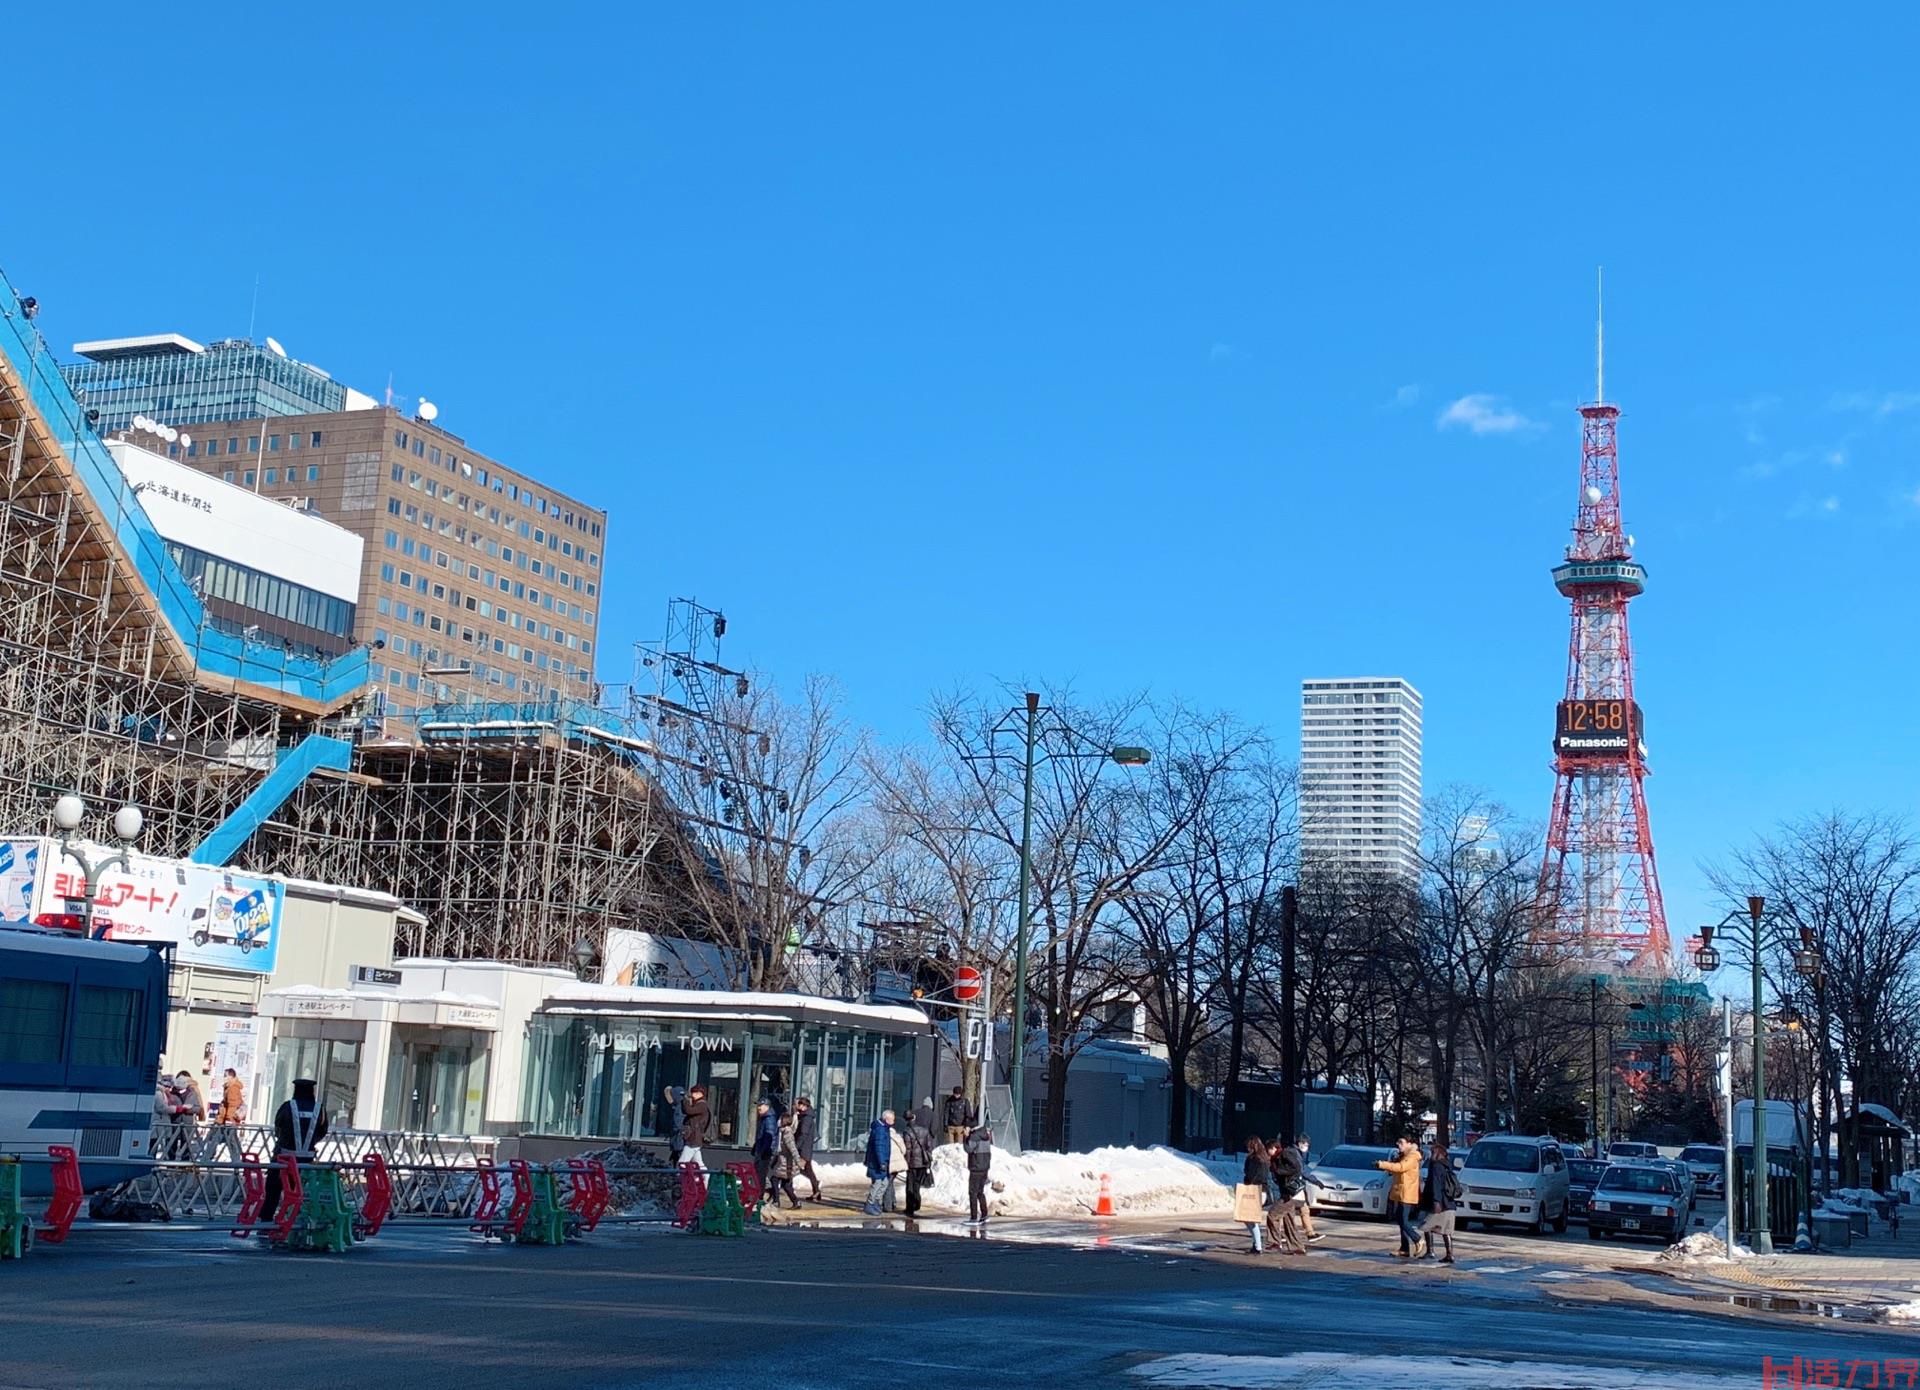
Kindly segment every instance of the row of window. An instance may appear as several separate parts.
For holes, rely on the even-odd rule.
[[[355,604],[258,571],[175,542],[168,542],[168,550],[183,573],[203,597],[216,597],[260,613],[273,615],[294,623],[346,637],[352,634]]]
[[[490,477],[487,468],[475,469],[470,461],[460,461],[450,450],[444,455],[444,465],[447,471],[472,480],[479,486],[528,506],[568,527],[597,538],[601,537],[601,524],[584,513],[576,514],[572,509],[538,495],[530,489],[498,476]],[[443,462],[441,449],[423,437],[411,437],[405,429],[397,429],[394,436],[395,445],[439,467]],[[395,469],[395,481],[400,481],[400,471]]]
[[[244,440],[245,453],[261,453],[263,437],[257,433],[252,435],[226,437],[224,453],[229,456],[241,453]],[[186,457],[216,457],[223,453],[220,438],[194,439],[186,449]],[[316,430],[309,432],[290,432],[285,436],[286,448],[298,450],[306,443],[308,447],[319,448],[323,443],[323,431]],[[277,452],[281,449],[283,436],[277,432],[264,435],[266,452]],[[177,455],[178,449],[176,444],[169,452]]]
[[[594,621],[593,611],[563,597],[557,600],[553,594],[503,573],[466,561],[422,542],[417,545],[413,539],[389,530],[384,533],[384,546],[406,557],[432,563],[456,576],[464,572],[468,579],[480,582],[490,591],[494,590],[544,606],[547,610],[591,626]],[[563,589],[584,590],[591,598],[597,586],[582,583],[581,578],[535,560],[529,567],[531,572],[555,578]],[[504,560],[514,558],[509,550],[500,557]],[[427,592],[423,584],[419,591]]]
[[[599,567],[599,554],[547,530],[516,517],[452,487],[442,487],[419,473],[396,464],[390,470],[391,481],[400,482],[437,500],[452,503],[457,510],[502,527],[511,533],[516,530],[522,539],[531,539],[536,546],[543,544],[565,558],[584,560],[593,568]],[[396,496],[388,499],[388,513],[398,516],[403,514],[408,521],[419,520],[431,530],[435,524],[432,512],[404,503]],[[444,534],[449,523],[443,519],[440,527]],[[594,532],[598,534],[598,523],[594,523]]]
[[[424,691],[438,699],[446,699],[452,690],[449,686],[417,671],[404,671],[374,662],[371,667],[371,678],[376,684],[384,681],[392,689],[402,689],[417,693]],[[550,686],[544,687],[534,678],[507,673],[476,663],[468,673],[475,680],[500,688],[552,700],[561,699],[562,691]],[[423,706],[398,708],[398,714],[409,717],[418,714]]]
[[[262,486],[275,486],[279,480],[279,469],[266,468],[262,476]],[[307,483],[319,482],[322,472],[318,465],[307,465],[304,471],[304,478]],[[240,485],[252,488],[255,484],[256,470],[248,469],[238,475]],[[285,480],[290,486],[300,482],[300,469],[290,466],[285,469]],[[221,475],[223,482],[236,483],[236,470],[224,470]]]

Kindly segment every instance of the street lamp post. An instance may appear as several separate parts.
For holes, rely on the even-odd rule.
[[[1027,987],[1031,905],[1033,801],[1036,765],[1041,761],[1040,744],[1046,729],[1039,693],[1026,691],[1023,702],[995,725],[989,736],[1003,732],[1016,720],[1022,725],[1024,771],[1019,866],[1018,909],[1015,950],[1015,971],[1011,1041],[1011,1102],[1013,1131],[1025,1150],[1025,1066]],[[1144,766],[1151,760],[1151,752],[1143,747],[1121,745],[1100,749],[1064,749],[1045,753],[1046,759],[1093,759],[1130,767]],[[1071,738],[1088,741],[1058,720],[1054,727]],[[990,762],[997,757],[991,749],[978,758]]]
[[[1753,1159],[1751,1183],[1753,1250],[1758,1254],[1773,1253],[1769,1214],[1765,1058],[1766,1033],[1763,1010],[1764,973],[1762,955],[1766,898],[1755,894],[1748,897],[1745,914],[1750,925],[1753,1046]],[[1719,954],[1712,946],[1714,931],[1738,923],[1742,915],[1737,909],[1716,925],[1701,927],[1701,947],[1695,953],[1696,964],[1705,972],[1719,965]],[[1811,980],[1819,977],[1819,954],[1808,931],[1801,932],[1801,947],[1795,954],[1796,970]],[[1733,1201],[1731,1171],[1728,1176],[1729,1231]]]
[[[81,797],[70,793],[57,798],[53,810],[53,818],[58,834],[57,841],[63,855],[78,863],[83,871],[84,894],[82,913],[83,933],[89,939],[94,939],[95,900],[100,882],[108,870],[116,866],[128,868],[130,851],[144,828],[142,812],[131,804],[121,806],[113,814],[110,823],[119,848],[102,856],[75,846],[72,837],[84,820],[87,808]]]

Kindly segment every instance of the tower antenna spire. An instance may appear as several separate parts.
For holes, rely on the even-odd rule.
[[[1604,392],[1604,266],[1596,268],[1596,403],[1604,403]]]

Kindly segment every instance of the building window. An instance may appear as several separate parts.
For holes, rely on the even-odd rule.
[[[222,481],[230,484],[234,483],[235,478],[235,474],[233,470],[224,470],[221,475]]]
[[[323,431],[316,430],[311,432],[310,443],[312,447],[321,447],[323,440]]]
[[[306,480],[309,482],[317,482],[320,477],[320,468],[316,465],[309,465],[306,470]]]
[[[264,484],[268,486],[276,485],[277,481],[277,469],[265,469]]]
[[[280,447],[280,436],[277,434],[267,436],[267,446],[269,452],[277,452]]]
[[[255,484],[256,475],[253,470],[248,470],[243,474],[244,485],[251,487]]]

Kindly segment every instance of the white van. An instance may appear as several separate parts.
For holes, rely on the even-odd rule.
[[[1458,1218],[1463,1224],[1476,1220],[1486,1225],[1518,1226],[1540,1234],[1549,1228],[1562,1233],[1567,1227],[1570,1182],[1566,1159],[1557,1141],[1551,1138],[1489,1134],[1474,1143],[1458,1173],[1464,1192]]]

